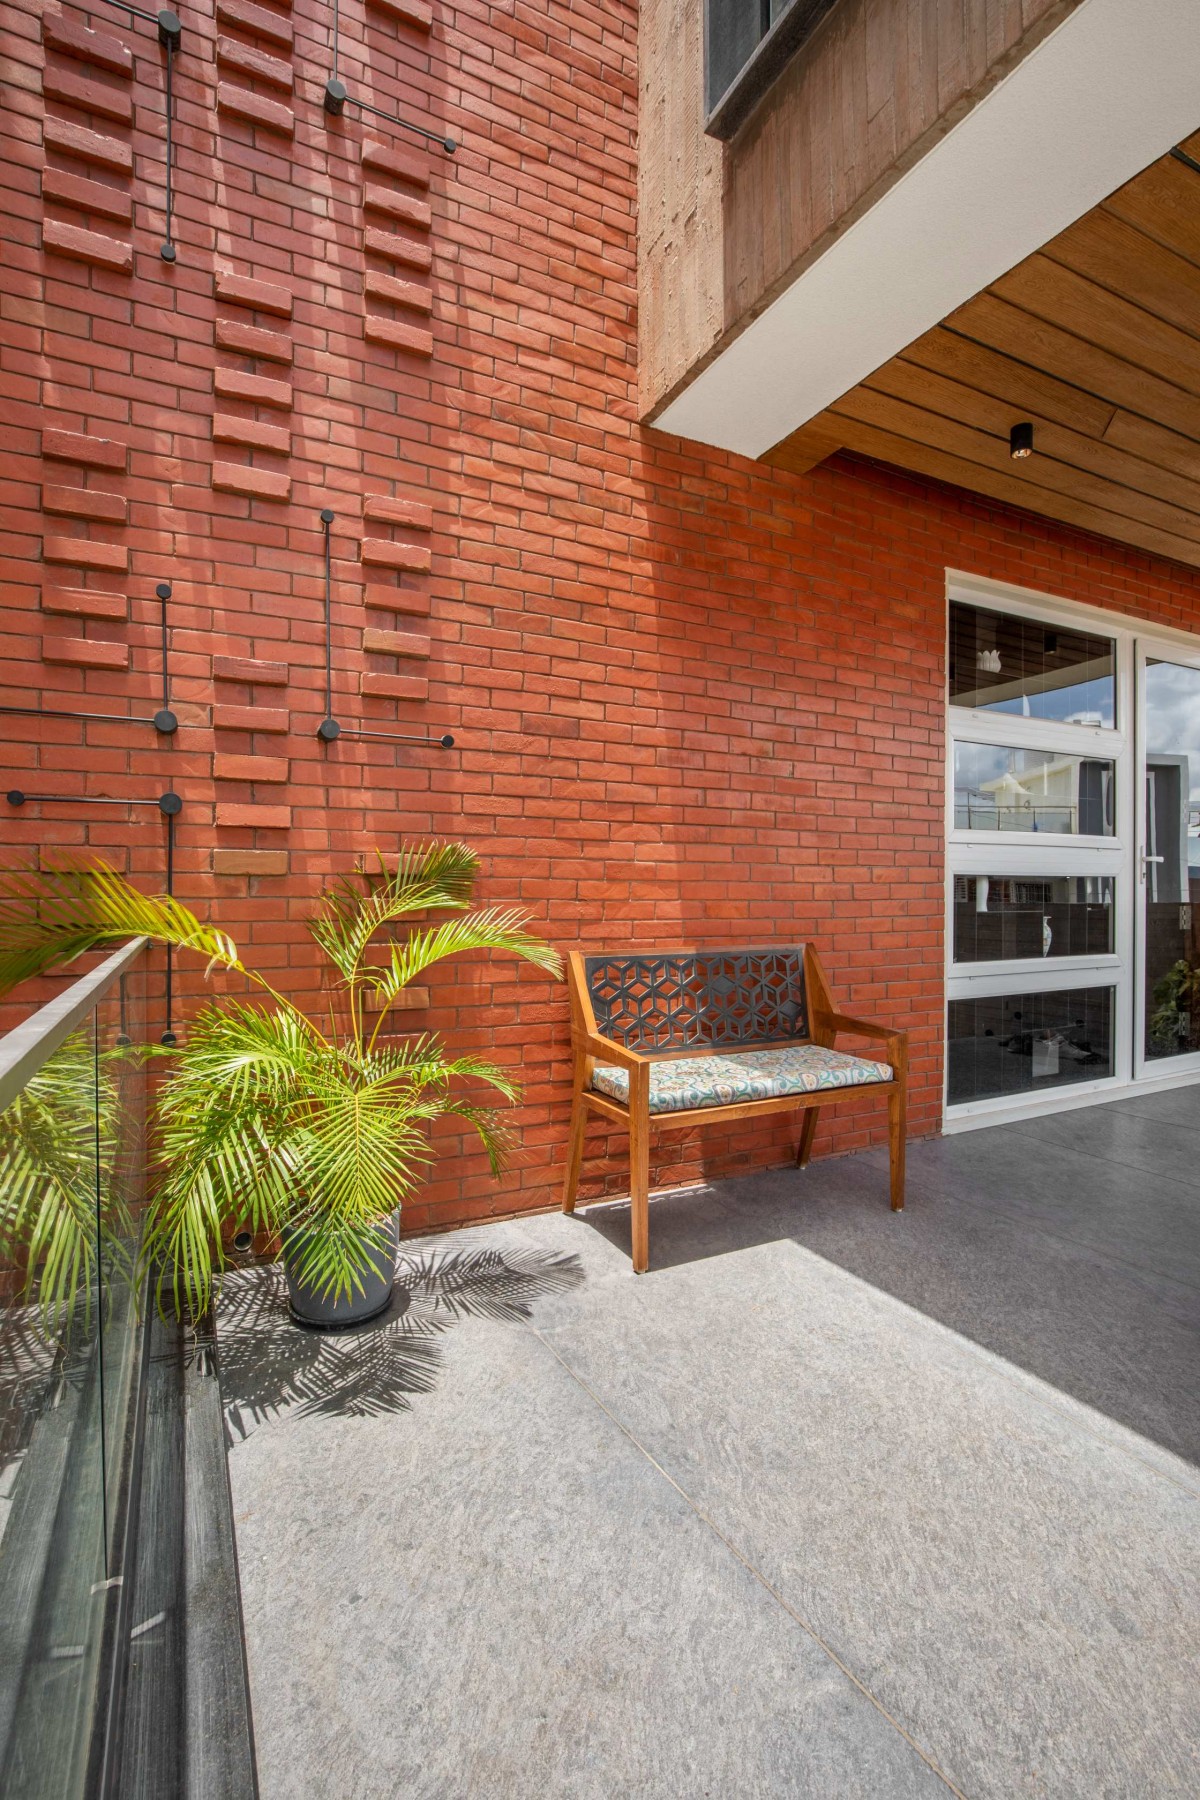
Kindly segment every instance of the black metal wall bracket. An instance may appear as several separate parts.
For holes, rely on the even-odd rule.
[[[97,806],[156,807],[167,822],[166,867],[166,893],[172,896],[174,888],[175,819],[183,809],[182,797],[173,790],[167,790],[154,798],[68,795],[34,792],[14,788],[7,791],[6,800],[11,807],[19,808],[28,803]],[[173,1028],[173,966],[172,947],[168,944],[166,948],[165,992],[166,1023],[159,1042],[165,1046],[174,1046],[178,1040]]]
[[[172,238],[173,206],[173,131],[174,117],[173,62],[182,45],[182,26],[177,14],[166,8],[151,12],[124,0],[106,0],[110,4],[132,17],[156,25],[159,43],[165,54],[166,165],[165,170],[165,238],[160,247],[160,256],[165,262],[174,263],[177,259],[177,250]]]
[[[340,0],[333,0],[332,52],[332,71],[324,87],[322,103],[325,113],[332,117],[340,117],[348,104],[440,145],[447,155],[453,155],[457,148],[456,140],[361,101],[352,96],[339,76],[340,24]]]
[[[354,739],[373,739],[422,743],[451,749],[455,742],[453,735],[448,733],[438,736],[428,734],[379,731],[363,727],[360,723],[342,723],[333,716],[332,669],[332,569],[331,528],[336,516],[332,509],[324,508],[319,515],[324,535],[324,614],[325,636],[325,715],[318,727],[316,735],[327,745],[342,736]]]
[[[170,706],[169,644],[170,638],[167,605],[172,596],[172,583],[164,581],[156,584],[155,595],[161,605],[160,619],[162,706],[154,715],[122,715],[35,706],[0,705],[0,715],[61,718],[104,722],[150,724],[163,737],[173,736],[179,728],[178,718]]]
[[[361,100],[350,94],[344,83],[336,76],[330,76],[323,91],[322,109],[331,117],[340,117],[348,105],[439,145],[447,155],[454,155],[458,147],[454,139],[400,117]]]

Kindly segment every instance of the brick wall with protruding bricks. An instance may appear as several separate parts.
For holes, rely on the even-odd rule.
[[[942,1074],[944,569],[949,565],[1179,626],[1200,622],[1200,583],[1192,573],[930,484],[842,459],[800,479],[641,429],[635,414],[636,15],[634,0],[342,0],[339,73],[352,96],[456,138],[454,157],[357,108],[324,113],[333,7],[310,0],[212,0],[184,8],[175,79],[173,262],[166,262],[164,58],[153,27],[107,7],[18,0],[6,8],[2,294],[3,703],[148,716],[160,705],[157,584],[169,580],[174,739],[145,724],[0,717],[6,788],[114,798],[179,791],[177,892],[219,919],[277,984],[312,998],[318,966],[303,923],[322,878],[427,833],[463,837],[484,857],[484,898],[522,902],[561,947],[817,939],[842,1004],[913,1029],[913,1131],[937,1129]],[[405,1219],[417,1228],[551,1204],[561,1172],[568,1086],[566,996],[533,971],[472,958],[434,971],[396,1023],[494,1052],[525,1080],[515,1157],[499,1182],[457,1128],[438,1133],[439,1164]],[[0,812],[8,855],[104,854],[148,884],[162,881],[164,844],[157,812],[33,804]],[[656,1182],[724,1174],[782,1160],[789,1132],[776,1125],[661,1137]],[[371,731],[455,734],[455,749],[315,734],[325,711],[323,507],[331,510],[334,713]],[[823,1116],[817,1153],[878,1141],[879,1113],[865,1102]],[[599,1130],[589,1145],[586,1192],[624,1190],[624,1147]]]

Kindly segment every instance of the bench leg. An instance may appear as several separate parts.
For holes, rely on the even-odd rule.
[[[583,1153],[587,1114],[581,1074],[577,1074],[573,1085],[572,1109],[562,1204],[563,1212],[569,1214],[574,1211]]]
[[[796,1154],[796,1166],[803,1169],[810,1160],[819,1111],[818,1107],[810,1107],[803,1110],[798,1146]]]
[[[892,1088],[888,1097],[889,1119],[889,1152],[891,1208],[895,1211],[903,1210],[905,1198],[906,1110],[906,1092],[903,1084]]]
[[[629,1127],[630,1135],[630,1169],[632,1260],[635,1274],[647,1272],[649,1264],[649,1126],[648,1091],[638,1094],[635,1090],[631,1095]]]

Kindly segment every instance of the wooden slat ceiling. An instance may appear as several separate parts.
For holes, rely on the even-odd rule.
[[[1200,568],[1200,171],[1173,155],[1161,159],[762,458],[778,467],[804,472],[840,448],[942,480]],[[1010,427],[1025,418],[1035,425],[1035,455],[1015,463],[1007,453]],[[1200,132],[1180,147],[1200,164]]]

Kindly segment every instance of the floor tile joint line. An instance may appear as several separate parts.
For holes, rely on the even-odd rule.
[[[958,1800],[969,1800],[932,1758],[813,1627],[786,1599],[763,1573],[733,1542],[637,1437],[611,1410],[589,1384],[572,1367],[536,1326],[529,1324],[527,1328],[572,1379],[651,1466],[676,1492],[696,1517],[806,1634],[884,1719],[904,1740],[930,1770]]]

